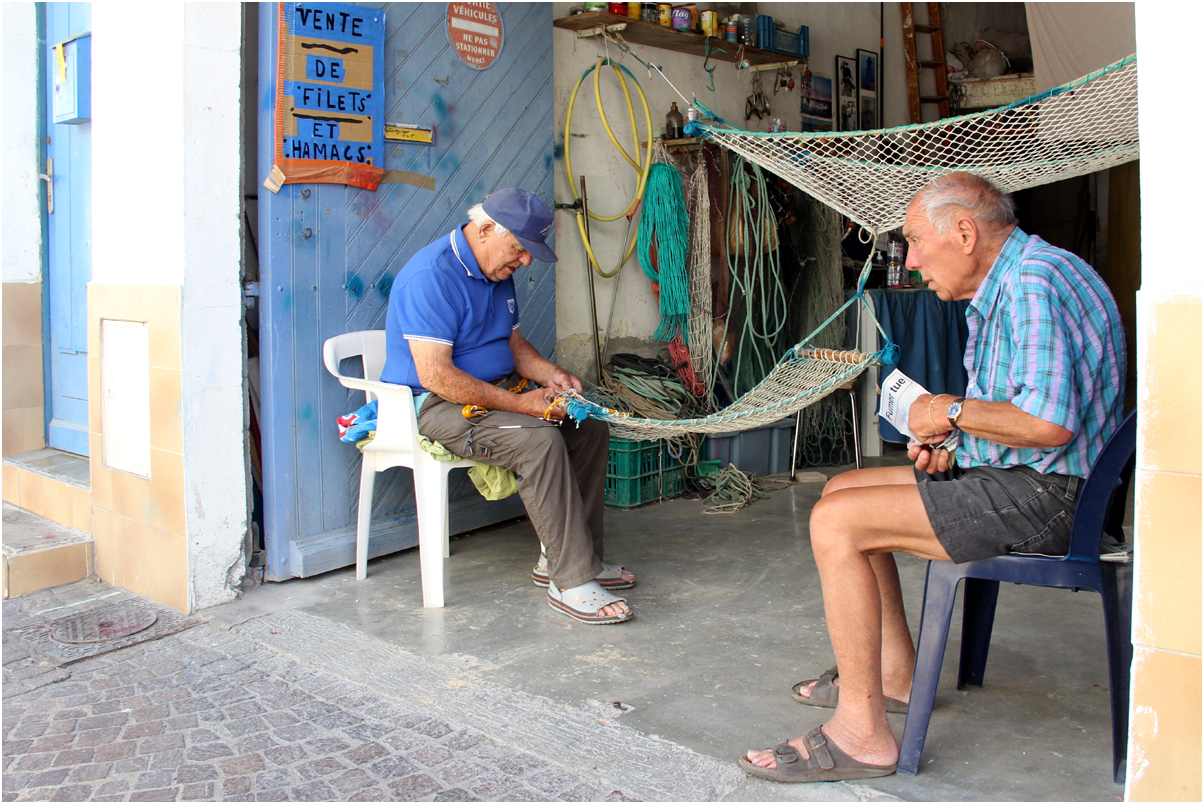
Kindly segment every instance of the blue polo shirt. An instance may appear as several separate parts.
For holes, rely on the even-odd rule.
[[[491,382],[507,375],[514,370],[514,358],[509,339],[520,323],[513,280],[508,279],[495,283],[484,276],[461,229],[457,229],[417,252],[402,269],[391,290],[386,320],[386,362],[381,375],[381,381],[408,385],[418,394],[426,392],[417,375],[408,340],[422,340],[451,345],[453,365],[482,381]]]

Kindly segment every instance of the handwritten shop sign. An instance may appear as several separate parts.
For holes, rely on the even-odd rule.
[[[341,3],[281,3],[279,16],[274,166],[264,185],[276,192],[282,184],[300,182],[343,183],[375,191],[384,174],[384,64],[385,14],[379,10]]]
[[[447,8],[447,31],[449,40],[454,51],[467,65],[475,69],[485,69],[492,65],[501,51],[503,42],[503,28],[501,15],[495,3],[491,2],[450,2]]]

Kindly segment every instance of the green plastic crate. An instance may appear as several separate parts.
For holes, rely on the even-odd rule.
[[[669,456],[665,441],[635,441],[615,436],[610,436],[606,486],[605,505],[612,508],[629,509],[662,499],[669,499],[679,496],[684,488],[685,468],[680,461]]]

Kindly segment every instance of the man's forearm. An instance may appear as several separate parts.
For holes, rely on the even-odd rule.
[[[552,375],[560,369],[557,365],[544,357],[524,338],[517,334],[511,340],[511,348],[515,362],[515,369],[521,376],[529,379],[543,386],[550,386]]]
[[[1009,401],[965,400],[957,423],[959,429],[970,434],[1008,447],[1041,449],[1062,446],[1069,442],[1074,435],[1070,430],[1043,420],[1021,410]],[[913,404],[912,417],[913,424],[919,419],[919,427],[912,428],[918,435],[933,436],[953,430],[946,416],[946,410],[955,397],[947,394],[932,396],[922,396]]]
[[[490,410],[502,410],[514,412],[529,412],[523,409],[521,395],[515,394],[479,379],[451,365],[436,364],[425,367],[421,374],[422,385],[438,396],[450,402],[466,405],[477,405]]]

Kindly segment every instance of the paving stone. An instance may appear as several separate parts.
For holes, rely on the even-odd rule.
[[[226,757],[233,756],[233,751],[223,743],[219,741],[215,741],[210,743],[203,743],[198,745],[194,745],[188,748],[186,754],[187,759],[196,762],[200,762],[221,757]]]
[[[96,746],[94,753],[94,759],[97,761],[110,761],[122,759],[133,756],[136,752],[137,744],[133,741],[122,741],[105,745]]]
[[[227,759],[221,760],[217,763],[223,773],[229,776],[247,775],[267,769],[263,757],[258,754],[247,754]]]
[[[450,801],[462,802],[475,801],[480,801],[482,800],[471,795],[466,791],[460,788],[453,788],[449,790],[443,790],[436,794],[432,800],[437,802]]]
[[[383,745],[373,742],[368,742],[347,751],[343,756],[346,760],[357,765],[361,765],[366,764],[380,757],[387,755],[389,752]]]
[[[467,730],[460,730],[451,734],[442,741],[445,746],[454,751],[466,751],[487,741],[487,739],[482,735],[471,732]]]
[[[43,753],[27,754],[19,757],[16,763],[15,770],[24,772],[28,772],[44,770],[50,767],[53,763],[55,754],[48,752]],[[6,744],[5,749],[9,748]]]
[[[580,779],[576,776],[559,768],[547,768],[542,770],[535,771],[524,778],[526,784],[548,794],[553,795],[573,787],[579,783]]]
[[[171,711],[168,705],[160,704],[136,709],[130,712],[131,718],[137,723],[148,721],[158,720],[166,718],[170,715]]]
[[[75,738],[75,734],[69,734],[65,735],[56,735],[38,738],[33,741],[31,747],[27,750],[31,753],[46,752],[58,752],[70,748]]]
[[[199,782],[183,786],[181,790],[181,799],[185,801],[210,800],[214,799],[214,782]]]
[[[150,771],[140,774],[133,787],[137,790],[156,788],[165,788],[171,785],[175,775],[173,771],[169,770],[163,770],[159,771]]]
[[[323,757],[297,766],[297,770],[303,779],[309,781],[347,769],[347,765],[335,757]]]
[[[94,750],[91,748],[84,748],[82,749],[73,749],[61,752],[55,756],[54,767],[72,766],[90,763],[93,759]]]
[[[49,800],[54,801],[87,801],[91,795],[93,789],[91,785],[81,784],[68,785],[57,788]]]
[[[441,738],[454,731],[448,724],[440,720],[434,719],[428,719],[428,720],[413,727],[413,731],[437,739]]]
[[[408,776],[418,770],[417,766],[402,756],[393,756],[378,761],[371,766],[372,772],[377,776],[386,779]]]
[[[217,779],[219,775],[217,768],[209,764],[183,764],[175,768],[174,782],[181,784],[188,784]]]
[[[179,795],[180,789],[174,787],[153,790],[137,791],[130,794],[128,801],[147,801],[154,802],[175,801]]]
[[[97,729],[80,733],[75,742],[75,747],[98,747],[111,745],[117,740],[121,732],[121,727],[114,727],[110,728]]]
[[[185,745],[185,736],[177,732],[167,732],[148,737],[139,741],[139,754],[146,754],[175,749],[183,749]]]
[[[195,714],[186,714],[168,718],[165,722],[166,728],[173,731],[181,731],[196,728],[198,724],[198,720]]]
[[[337,792],[324,780],[315,780],[293,788],[290,792],[290,799],[296,801],[331,801],[338,798]]]
[[[491,778],[477,783],[471,786],[472,792],[484,800],[495,801],[533,801],[548,800],[545,796],[512,779],[508,779],[504,778]]]
[[[183,764],[185,760],[183,749],[172,749],[151,754],[150,770],[174,769]]]
[[[132,783],[129,779],[115,779],[104,782],[96,790],[96,795],[122,795],[130,790]]]
[[[348,801],[378,802],[387,800],[388,795],[381,787],[371,787],[357,792],[347,797]]]
[[[308,741],[307,744],[311,752],[316,755],[331,754],[343,751],[351,747],[349,743],[337,737],[324,737]]]
[[[256,774],[252,779],[252,786],[255,791],[264,791],[282,787],[288,786],[294,781],[294,775],[287,769],[274,769]]]
[[[29,788],[38,788],[50,786],[56,786],[62,784],[70,772],[69,768],[56,768],[35,773],[30,775],[25,786]]]
[[[263,750],[263,755],[266,760],[274,765],[288,765],[306,758],[310,755],[307,752],[302,746],[295,744],[289,744]]]
[[[149,756],[138,756],[120,760],[114,763],[113,769],[115,773],[122,774],[133,773],[149,770]]]
[[[375,784],[373,777],[360,768],[354,768],[341,774],[329,777],[326,781],[340,793],[339,797],[344,798],[355,792]]]
[[[390,791],[397,800],[408,801],[413,801],[421,799],[439,790],[443,785],[427,774],[415,774],[388,784]]]
[[[122,733],[122,738],[128,740],[135,740],[144,737],[162,734],[166,731],[166,727],[164,723],[160,721],[152,721],[146,723],[136,724],[126,727]]]
[[[229,799],[233,796],[246,794],[250,792],[251,782],[250,778],[240,777],[241,778],[227,779],[222,782],[223,799]]]

